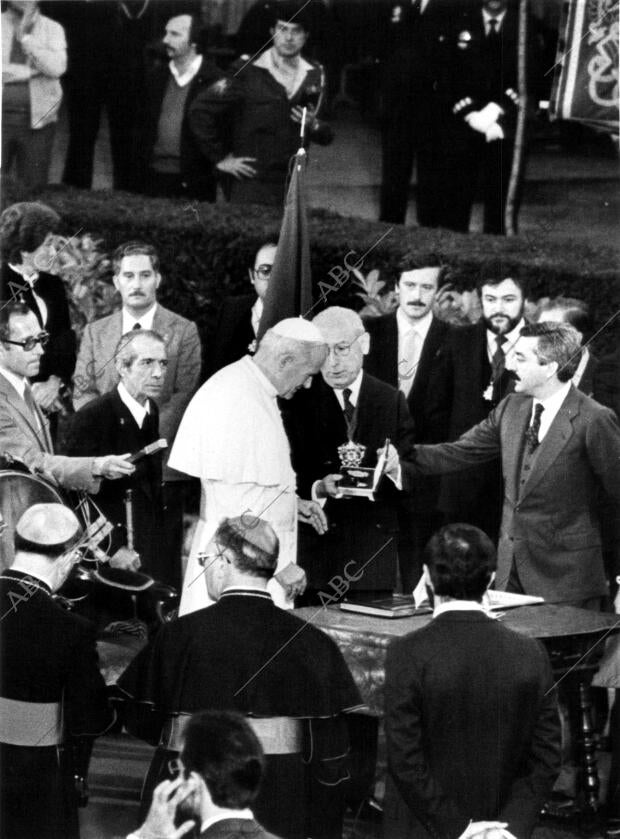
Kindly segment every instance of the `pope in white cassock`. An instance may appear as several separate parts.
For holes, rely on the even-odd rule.
[[[301,387],[309,387],[313,375],[319,371],[329,352],[320,331],[311,323],[299,318],[287,318],[265,333],[254,357],[247,356],[219,371],[199,389],[189,404],[179,427],[168,464],[183,472],[200,478],[202,489],[200,519],[194,537],[183,585],[179,614],[186,614],[211,604],[198,554],[204,551],[222,518],[246,514],[249,528],[257,515],[271,524],[281,541],[277,573],[268,585],[276,605],[292,608],[294,597],[305,589],[305,573],[296,563],[297,541],[297,519],[312,524],[319,533],[325,532],[327,525],[321,507],[315,502],[297,498],[296,478],[291,465],[289,447],[277,402],[277,396],[288,399]]]

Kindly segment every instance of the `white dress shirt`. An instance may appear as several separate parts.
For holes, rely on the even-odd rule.
[[[360,370],[355,380],[346,387],[351,391],[349,398],[350,403],[355,407],[357,405],[363,374],[363,370]],[[344,397],[343,392],[345,388],[339,389],[333,388],[333,391],[339,403],[341,409],[344,411]]]
[[[264,305],[263,300],[258,296],[251,310],[251,323],[253,331],[255,336],[257,336],[261,318],[264,309]]]
[[[424,344],[432,323],[433,315],[430,311],[413,324],[398,307],[396,314],[398,337],[398,378],[399,388],[407,397],[414,382]],[[415,350],[412,357],[409,357],[411,344],[413,335],[415,335]]]
[[[433,617],[435,618],[444,613],[451,611],[480,611],[486,614],[486,611],[482,603],[470,600],[461,600],[455,599],[440,603],[436,603],[433,610]]]
[[[181,74],[173,61],[169,62],[169,69],[179,87],[184,87],[189,84],[199,71],[202,64],[202,55],[197,55],[196,57],[186,70]]]
[[[520,331],[525,326],[525,322],[522,318],[514,329],[502,336],[503,340],[502,344],[502,348],[506,357],[513,349],[520,337]],[[487,348],[489,361],[492,362],[495,353],[497,349],[497,333],[487,329]]]
[[[571,388],[572,382],[570,381],[563,384],[561,388],[552,395],[543,400],[534,399],[533,402],[530,426],[533,420],[536,404],[542,404],[544,409],[541,416],[540,430],[538,436],[539,443],[543,440],[562,405]]]
[[[497,24],[495,28],[495,32],[498,33],[501,31],[503,23],[504,18],[506,14],[506,10],[498,14],[492,14],[483,9],[482,12],[485,32],[486,36],[490,34],[491,28],[489,21],[494,18],[497,22]]]
[[[24,377],[19,376],[0,365],[0,372],[17,392],[22,399],[24,399],[26,380]]]
[[[122,310],[122,321],[121,330],[123,335],[133,330],[136,323],[140,324],[141,329],[148,330],[153,330],[153,322],[157,306],[156,302],[148,311],[137,319],[132,316],[124,307]]]
[[[148,399],[144,405],[137,401],[127,390],[123,382],[120,382],[117,387],[118,392],[121,399],[131,413],[139,428],[142,428],[145,418],[150,412],[150,405]]]

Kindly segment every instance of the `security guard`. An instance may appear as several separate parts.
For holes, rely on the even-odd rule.
[[[105,685],[98,668],[94,629],[82,619],[65,611],[53,600],[52,595],[64,582],[78,557],[73,547],[80,535],[80,525],[72,510],[56,502],[32,505],[19,519],[15,532],[15,560],[0,576],[0,819],[4,839],[77,839],[79,835],[76,794],[71,753],[76,737],[92,738],[105,732],[115,719],[108,706]]]

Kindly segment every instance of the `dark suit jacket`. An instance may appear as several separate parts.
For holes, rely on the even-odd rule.
[[[299,527],[298,562],[306,570],[310,587],[318,589],[326,585],[337,574],[341,575],[347,562],[355,560],[355,574],[367,563],[359,580],[351,583],[352,590],[394,589],[397,552],[397,533],[396,504],[399,494],[390,479],[383,477],[374,503],[362,498],[328,499],[325,508],[330,527],[327,533],[320,536],[306,524]],[[291,415],[284,419],[291,443],[292,461],[298,480],[298,494],[309,499],[313,482],[330,473],[338,473],[341,466],[337,451],[338,446],[348,441],[344,416],[334,392],[318,375],[309,390],[300,391],[291,405]],[[388,437],[404,457],[412,448],[414,431],[403,393],[365,373],[362,379],[357,406],[357,423],[353,436],[354,441],[367,447],[361,466],[374,466],[377,461],[377,451]]]
[[[407,397],[408,408],[414,421],[416,442],[422,443],[440,442],[445,439],[443,428],[429,424],[426,408],[429,385],[431,374],[450,331],[449,324],[434,317],[423,346],[412,387]],[[398,323],[395,313],[377,318],[372,318],[365,321],[366,328],[371,337],[370,350],[364,361],[364,368],[366,372],[397,388],[399,384],[398,351]]]
[[[506,370],[493,386],[493,398],[490,402],[482,397],[491,381],[492,371],[488,357],[486,325],[481,321],[473,325],[454,328],[450,331],[433,368],[427,390],[427,421],[429,426],[448,430],[444,440],[453,440],[486,417],[490,409],[499,403],[503,397],[514,389],[514,376]],[[466,482],[467,492],[463,492],[464,480],[447,476],[442,479],[439,506],[449,521],[465,521],[479,526],[493,538],[497,537],[501,512],[502,480],[498,462],[481,464],[469,470]]]
[[[464,831],[470,819],[507,821],[509,830],[519,839],[528,839],[559,770],[560,729],[551,668],[545,650],[538,641],[516,633],[478,611],[445,612],[425,627],[389,644],[386,661],[385,716],[389,771],[400,794],[387,794],[385,806],[385,835],[395,839],[453,839]]]
[[[38,296],[43,299],[47,307],[47,320],[44,326],[40,311],[29,286],[21,276],[5,265],[2,274],[2,290],[0,294],[0,300],[7,300],[13,297],[22,300],[34,313],[39,321],[40,327],[49,333],[50,339],[41,358],[39,374],[32,381],[46,381],[50,375],[57,375],[64,383],[70,383],[76,363],[76,338],[71,326],[68,302],[63,281],[58,276],[41,272],[35,284],[35,290]]]
[[[243,295],[226,297],[222,302],[211,348],[208,354],[208,374],[212,375],[223,367],[238,360],[248,353],[248,347],[254,341],[255,337],[251,321],[251,310],[256,300],[256,294]]]
[[[115,526],[111,552],[126,544],[126,516],[124,498],[126,490],[132,489],[135,533],[135,548],[141,557],[143,570],[154,576],[160,576],[159,569],[165,558],[159,556],[162,549],[161,532],[162,510],[161,484],[162,478],[161,454],[147,456],[136,464],[136,472],[129,478],[112,481],[103,480],[97,501],[104,514]],[[116,387],[108,393],[92,401],[73,415],[68,434],[67,450],[70,454],[99,456],[106,454],[116,454],[133,453],[159,438],[157,408],[151,400],[151,412],[141,430],[120,397]]]
[[[521,394],[510,394],[481,422],[453,443],[416,447],[412,470],[427,474],[457,472],[474,463],[501,457],[504,482],[502,522],[498,547],[497,588],[506,589],[513,558],[525,591],[553,602],[581,600],[606,594],[607,588],[602,558],[600,529],[597,511],[599,491],[603,488],[616,503],[620,503],[620,426],[614,413],[572,387],[539,447],[529,472],[520,474],[525,432],[531,419],[532,399]],[[463,492],[469,492],[469,482],[463,482]]]
[[[201,833],[199,839],[278,839],[273,834],[266,832],[255,820],[229,818],[217,822]]]
[[[616,415],[620,420],[620,346],[614,352],[607,355],[600,359],[599,363],[594,376],[593,395],[597,401],[615,411]]]

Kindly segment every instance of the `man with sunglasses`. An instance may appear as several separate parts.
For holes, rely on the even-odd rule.
[[[277,239],[266,240],[256,253],[252,267],[248,268],[249,280],[256,294],[231,296],[224,299],[219,314],[213,345],[208,355],[210,362],[209,376],[223,367],[238,360],[248,353],[253,354],[265,298],[277,249]]]
[[[80,535],[80,525],[72,510],[58,503],[34,504],[21,515],[15,527],[15,560],[0,576],[0,619],[2,623],[0,650],[0,820],[3,838],[36,837],[43,839],[79,839],[77,803],[74,776],[85,775],[85,768],[73,762],[72,741],[73,737],[91,739],[107,731],[115,718],[108,704],[105,685],[98,666],[94,628],[83,619],[62,608],[52,597],[68,576],[80,554],[74,549]]]
[[[43,349],[48,340],[47,333],[41,331],[37,318],[28,307],[18,302],[0,303],[0,451],[22,462],[32,471],[65,488],[97,493],[102,478],[114,480],[133,474],[134,468],[124,457],[109,454],[96,457],[65,457],[54,453],[48,422],[36,404],[32,394],[29,379],[38,373]]]

